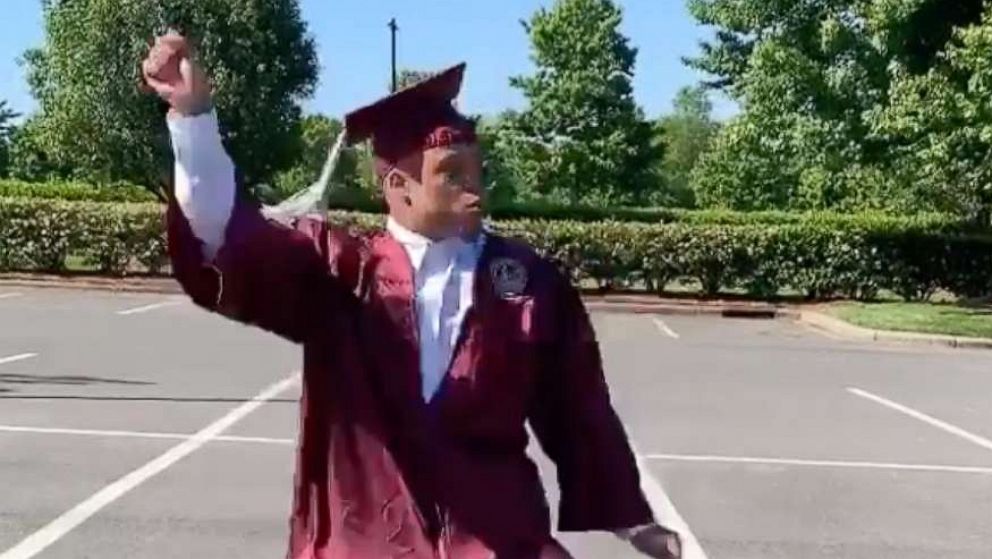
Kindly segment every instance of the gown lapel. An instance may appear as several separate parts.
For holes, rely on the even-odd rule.
[[[371,349],[379,374],[389,378],[380,378],[380,385],[390,398],[408,402],[422,401],[421,390],[420,354],[415,295],[416,289],[412,265],[404,248],[389,233],[375,237],[372,247],[372,260],[373,272],[370,277],[371,284],[369,326],[373,345]]]
[[[492,279],[488,271],[500,241],[490,236],[485,239],[476,264],[472,290],[473,296],[472,303],[459,326],[459,331],[439,387],[428,401],[424,401],[422,391],[423,375],[420,369],[420,354],[416,300],[416,287],[412,264],[404,247],[388,233],[375,237],[372,249],[375,267],[372,277],[376,314],[381,316],[376,321],[377,338],[389,341],[375,351],[382,373],[391,377],[380,383],[395,397],[401,397],[409,402],[418,402],[430,409],[436,408],[449,391],[452,380],[471,374],[473,355],[479,328],[493,297]]]

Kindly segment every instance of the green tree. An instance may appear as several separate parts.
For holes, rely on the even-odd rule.
[[[510,167],[508,147],[503,141],[505,128],[515,116],[511,111],[494,117],[484,117],[479,119],[477,126],[477,132],[482,152],[484,169],[484,179],[490,204],[497,206],[504,205],[518,199],[521,195],[518,179],[513,173]]]
[[[921,76],[904,71],[895,77],[889,105],[875,112],[876,129],[892,143],[892,171],[905,183],[915,185],[921,196],[928,196],[942,210],[955,212],[968,217],[985,226],[992,224],[992,11],[988,11],[980,24],[958,29],[940,63]]]
[[[20,115],[11,109],[6,100],[0,100],[0,140],[7,141],[14,129],[13,121],[20,116]]]
[[[20,116],[9,107],[6,100],[0,100],[0,177],[6,177],[9,171],[10,157],[10,150],[12,138],[15,129],[13,121]]]
[[[213,79],[216,106],[224,127],[225,139],[248,184],[262,182],[295,161],[301,148],[298,139],[299,102],[313,92],[318,71],[313,40],[309,37],[296,0],[48,0],[44,5],[45,45],[25,53],[31,88],[40,105],[33,141],[56,166],[69,168],[75,175],[104,180],[125,179],[149,185],[162,185],[171,172],[161,103],[141,91],[140,62],[147,53],[149,39],[166,31],[166,24],[187,33],[197,46],[198,54]]]
[[[12,178],[28,181],[42,181],[69,177],[71,174],[68,168],[61,167],[50,159],[41,140],[38,114],[29,117],[13,131],[10,141],[9,164],[9,174]]]
[[[273,180],[274,192],[270,195],[279,200],[286,198],[297,192],[306,188],[318,179],[330,148],[343,128],[341,122],[323,115],[307,115],[300,120],[297,130],[302,148],[293,166],[276,174]]]
[[[504,145],[512,173],[527,185],[528,190],[559,201],[599,203],[628,203],[644,199],[656,184],[653,167],[660,155],[653,142],[654,131],[633,99],[631,83],[637,51],[619,31],[622,20],[622,11],[611,0],[557,0],[551,8],[539,10],[525,26],[532,43],[532,57],[537,69],[535,75],[512,78],[511,84],[522,91],[529,102],[528,108],[514,117],[501,132],[500,143]]]
[[[435,75],[433,72],[406,69],[402,69],[398,71],[397,80],[397,87],[399,91],[410,87],[428,79]]]
[[[700,21],[719,28],[714,40],[704,44],[702,54],[690,63],[715,75],[714,84],[725,89],[743,108],[742,113],[725,127],[694,171],[693,180],[700,205],[749,209],[786,208],[805,209],[879,209],[895,211],[934,209],[937,202],[896,166],[896,138],[877,126],[891,101],[894,84],[904,76],[916,76],[941,63],[949,30],[975,21],[975,1],[966,0],[954,9],[940,11],[947,3],[934,0],[812,0],[801,2],[769,2],[762,0],[691,0],[690,8]]]
[[[267,201],[280,201],[313,184],[319,177],[328,156],[329,151],[343,129],[343,125],[340,121],[321,114],[306,115],[300,122],[298,130],[303,148],[295,164],[288,169],[277,173],[273,181],[271,192],[266,193]],[[378,196],[374,182],[370,180],[366,170],[365,160],[367,153],[367,146],[344,147],[331,180],[331,188],[335,189],[335,194],[346,196],[350,199],[370,199]]]
[[[694,195],[690,181],[692,172],[703,153],[708,149],[719,125],[712,117],[713,106],[704,87],[684,87],[679,91],[673,104],[673,112],[661,118],[659,122],[659,129],[665,149],[660,171],[663,185],[653,203],[662,206],[691,207],[695,205]]]
[[[690,12],[701,24],[716,27],[714,38],[701,42],[701,54],[686,60],[689,65],[713,75],[711,86],[732,90],[742,79],[747,71],[756,46],[769,41],[776,41],[809,55],[817,55],[822,49],[823,25],[838,29],[837,23],[843,23],[848,30],[871,32],[878,38],[882,49],[898,62],[918,73],[926,72],[942,51],[956,28],[977,23],[981,18],[984,0],[816,0],[801,1],[727,0],[687,0]]]

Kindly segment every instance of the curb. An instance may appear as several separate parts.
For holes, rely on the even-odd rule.
[[[165,277],[157,278],[148,277],[136,278],[107,278],[92,276],[69,276],[26,274],[0,274],[0,286],[45,289],[69,289],[116,292],[165,294],[171,295],[182,294],[182,289],[174,279]]]
[[[992,349],[992,339],[942,335],[869,329],[851,324],[821,311],[811,310],[803,310],[798,313],[798,321],[813,327],[848,339],[875,342],[885,342],[904,343],[922,345],[933,345],[964,349]]]
[[[722,302],[704,302],[700,301],[690,302],[659,299],[652,301],[605,301],[600,297],[583,297],[587,310],[621,314],[650,314],[704,316],[721,316],[727,318],[773,319],[789,316],[790,311],[770,305],[758,305]]]
[[[621,314],[649,314],[721,316],[730,318],[772,319],[795,315],[795,311],[766,303],[755,302],[711,301],[676,299],[666,299],[648,295],[622,294],[611,295],[583,294],[583,299],[588,310]],[[70,276],[27,274],[0,274],[0,286],[45,289],[70,289],[127,293],[146,293],[172,295],[183,295],[182,289],[173,278],[165,277],[110,278],[93,276]]]

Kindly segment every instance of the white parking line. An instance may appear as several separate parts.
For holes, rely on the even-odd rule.
[[[918,420],[975,444],[988,450],[992,450],[992,440],[973,433],[954,425],[914,409],[859,388],[849,387],[848,391],[855,395],[869,400]]]
[[[289,438],[276,438],[260,437],[238,436],[225,436],[221,437],[218,437],[214,440],[221,442],[255,443],[261,444],[282,445],[293,445],[298,444],[296,440]]]
[[[654,318],[653,320],[657,328],[664,334],[669,337],[673,339],[680,339],[680,335],[668,326],[662,319],[658,318]]]
[[[636,459],[641,481],[641,488],[660,522],[668,528],[678,533],[682,543],[682,559],[708,559],[699,542],[684,519],[678,511],[658,480],[651,473],[647,465],[645,457],[634,448],[634,452]]]
[[[12,293],[0,293],[0,300],[5,299],[9,299],[14,298],[21,297],[24,295],[21,293],[14,292]]]
[[[38,427],[5,425],[0,425],[0,433],[15,433],[53,435],[87,436],[94,437],[125,438],[182,440],[190,438],[193,434],[137,431],[77,429]],[[217,436],[211,440],[215,442],[227,442],[250,443],[281,445],[290,445],[295,444],[296,440],[288,438],[279,438],[236,436]]]
[[[5,425],[0,425],[0,433],[14,433],[60,435],[72,435],[116,438],[114,437],[183,440],[189,438],[191,434],[127,431],[54,428]]]
[[[144,313],[162,308],[179,305],[181,301],[167,301],[119,311],[115,313],[121,316],[125,316]]]
[[[890,463],[820,460],[790,459],[759,457],[747,457],[704,455],[650,454],[644,457],[651,460],[682,462],[739,464],[775,466],[806,467],[835,468],[868,469],[903,471],[932,472],[992,475],[992,467],[981,467],[942,465]]]
[[[218,437],[225,431],[270,400],[294,386],[299,380],[299,374],[294,374],[289,377],[271,385],[249,401],[238,406],[222,417],[152,460],[105,487],[0,555],[0,559],[28,559],[33,558],[104,508],[154,476],[162,472]]]
[[[0,365],[17,362],[37,357],[39,355],[35,353],[25,353],[23,354],[15,355],[7,357],[0,358]]]
[[[932,464],[913,464],[858,461],[817,460],[784,458],[655,453],[644,455],[641,459],[677,462],[714,463],[799,467],[883,470],[992,475],[992,467],[963,466]],[[193,435],[186,433],[56,428],[6,425],[0,425],[0,433],[11,433],[145,439],[186,440]],[[247,443],[284,446],[293,445],[298,442],[292,438],[283,438],[244,436],[229,436],[221,435],[213,438],[211,442]],[[659,510],[664,507],[659,499]],[[645,469],[641,475],[649,475]]]
[[[944,465],[940,464],[914,464],[862,461],[820,460],[786,458],[654,453],[641,456],[645,460],[652,460],[676,462],[738,464],[751,465],[826,468],[884,470],[992,475],[992,467]],[[13,433],[122,438],[184,440],[193,436],[187,433],[58,428],[6,425],[0,425],[0,433]],[[294,438],[283,438],[244,436],[229,436],[221,435],[213,438],[211,442],[247,443],[286,446],[297,444]],[[641,475],[650,475],[644,470]]]

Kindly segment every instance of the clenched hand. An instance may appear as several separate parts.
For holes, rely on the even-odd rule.
[[[204,71],[192,58],[189,44],[183,36],[175,32],[171,32],[157,38],[142,66],[143,77],[148,87],[169,104],[173,112],[186,116],[195,115],[209,110],[211,106],[211,90],[209,81]]]

